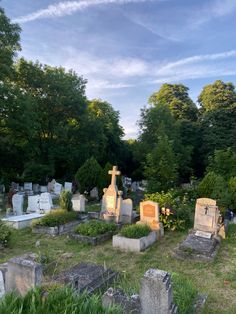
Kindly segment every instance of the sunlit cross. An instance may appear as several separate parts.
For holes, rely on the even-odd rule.
[[[117,170],[117,166],[113,166],[113,169],[111,170],[109,170],[108,174],[110,174],[112,176],[111,181],[111,186],[116,186],[116,176],[120,175],[121,174],[120,171]]]

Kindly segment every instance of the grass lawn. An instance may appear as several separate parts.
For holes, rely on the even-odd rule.
[[[54,266],[48,266],[48,275],[62,270],[72,266],[80,262],[92,262],[104,265],[118,271],[122,274],[121,286],[128,292],[137,292],[139,287],[139,282],[141,277],[148,268],[157,268],[183,275],[190,280],[195,288],[200,292],[209,294],[204,313],[226,313],[231,314],[236,312],[236,225],[231,225],[231,230],[227,239],[223,241],[216,259],[213,263],[205,263],[183,260],[178,260],[172,257],[172,250],[185,237],[187,233],[173,232],[166,233],[164,238],[155,244],[149,249],[142,253],[125,253],[112,248],[111,241],[105,243],[94,247],[87,245],[80,244],[66,236],[52,237],[42,235],[32,234],[30,229],[18,230],[14,230],[11,242],[10,247],[0,252],[0,262],[6,262],[9,258],[29,252],[40,252],[48,257],[49,263]],[[40,247],[36,249],[35,244],[40,239]],[[63,254],[64,253],[73,253],[71,254]]]

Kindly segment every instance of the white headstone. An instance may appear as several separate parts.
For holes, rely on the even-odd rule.
[[[0,272],[0,300],[5,294],[5,287],[3,275],[1,270]]]
[[[24,195],[16,194],[14,194],[12,198],[13,210],[13,212],[17,215],[22,215],[23,211],[23,205],[24,199]]]
[[[99,195],[98,196],[98,191],[97,187],[94,187],[90,192],[90,197],[96,199],[98,199]]]
[[[72,183],[70,182],[65,182],[64,187],[64,189],[70,191],[68,192],[72,192]]]
[[[28,196],[28,205],[27,212],[40,212],[40,208],[39,204],[40,196],[38,195],[34,195],[36,196]]]
[[[76,194],[74,196],[73,194],[72,201],[74,211],[85,212],[85,199],[84,195]]]
[[[25,182],[24,185],[24,190],[28,190],[32,191],[32,182]]]
[[[56,182],[54,186],[54,193],[58,195],[60,195],[62,188],[62,184]]]
[[[133,206],[133,203],[131,199],[126,199],[122,201],[121,212],[121,222],[125,224],[129,224],[132,223]]]
[[[47,186],[40,186],[40,192],[43,193],[47,192],[48,191]]]
[[[40,199],[39,203],[40,205],[40,209],[46,211],[44,212],[49,212],[52,208],[53,207],[52,198],[50,194],[51,193],[45,192],[40,195]]]

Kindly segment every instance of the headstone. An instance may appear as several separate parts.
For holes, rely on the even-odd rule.
[[[12,182],[11,185],[11,189],[17,191],[19,190],[19,183]]]
[[[107,269],[100,265],[91,264],[87,263],[82,263],[75,266],[68,270],[63,272],[56,277],[55,280],[60,283],[71,286],[75,290],[79,293],[87,292],[89,294],[93,293],[98,290],[102,288],[116,279],[119,274],[110,269]]]
[[[44,194],[43,192],[40,196],[39,205],[40,203],[40,210],[43,210],[45,212],[50,212],[50,211],[52,208],[53,207],[52,198],[50,194],[51,193],[46,192]]]
[[[61,184],[57,182],[56,182],[54,186],[54,193],[58,195],[60,195],[62,188],[62,184]]]
[[[20,294],[20,295],[24,295],[31,289],[41,285],[42,279],[42,265],[37,263],[29,254],[28,256],[24,255],[24,256],[13,258],[8,261],[8,270],[6,273],[6,291],[9,292],[14,291]]]
[[[47,190],[49,193],[53,193],[54,191],[55,184],[56,182],[54,178],[53,180],[48,183]]]
[[[124,224],[130,224],[132,223],[133,207],[133,203],[131,199],[124,199],[126,200],[122,200],[121,215],[121,222]]]
[[[0,300],[5,294],[5,285],[2,271],[0,269]]]
[[[38,195],[34,195],[36,196],[28,196],[28,203],[27,212],[40,212],[40,208],[39,204],[40,196]]]
[[[39,184],[33,184],[33,188],[32,186],[33,190],[33,192],[36,194],[40,192],[40,188]]]
[[[40,186],[40,192],[43,193],[48,192],[48,190],[47,186]]]
[[[173,302],[173,295],[170,274],[164,271],[157,269],[149,269],[144,275],[141,281],[140,297],[141,307],[141,314],[154,314],[159,313],[164,314],[177,313],[177,308]]]
[[[94,199],[98,199],[99,198],[98,191],[97,187],[94,187],[90,192],[90,197]]]
[[[64,185],[64,189],[70,192],[72,192],[72,182],[65,182]]]
[[[206,198],[199,198],[201,199],[197,199],[196,204],[195,213],[194,226],[194,230],[197,230],[211,233],[216,235],[217,233],[217,226],[220,215],[218,208],[216,205],[216,201],[212,199]]]
[[[24,196],[19,194],[14,194],[12,198],[13,212],[17,215],[22,215],[23,211],[23,208]]]
[[[85,212],[85,199],[84,195],[76,194],[74,194],[72,198],[72,203],[73,209],[74,211]]]
[[[159,232],[159,236],[163,236],[164,235],[164,231],[162,223],[159,220],[159,208],[158,203],[151,201],[145,201],[140,203],[140,221],[137,223],[144,223],[149,225],[152,230],[155,230]]]
[[[25,182],[24,185],[24,191],[28,191],[26,190],[32,191],[32,182]]]

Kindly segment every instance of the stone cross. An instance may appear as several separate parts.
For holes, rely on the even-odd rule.
[[[117,166],[113,166],[113,169],[108,172],[108,175],[109,173],[112,177],[111,182],[111,186],[114,186],[115,188],[116,184],[116,176],[120,175],[120,171],[117,170]]]

